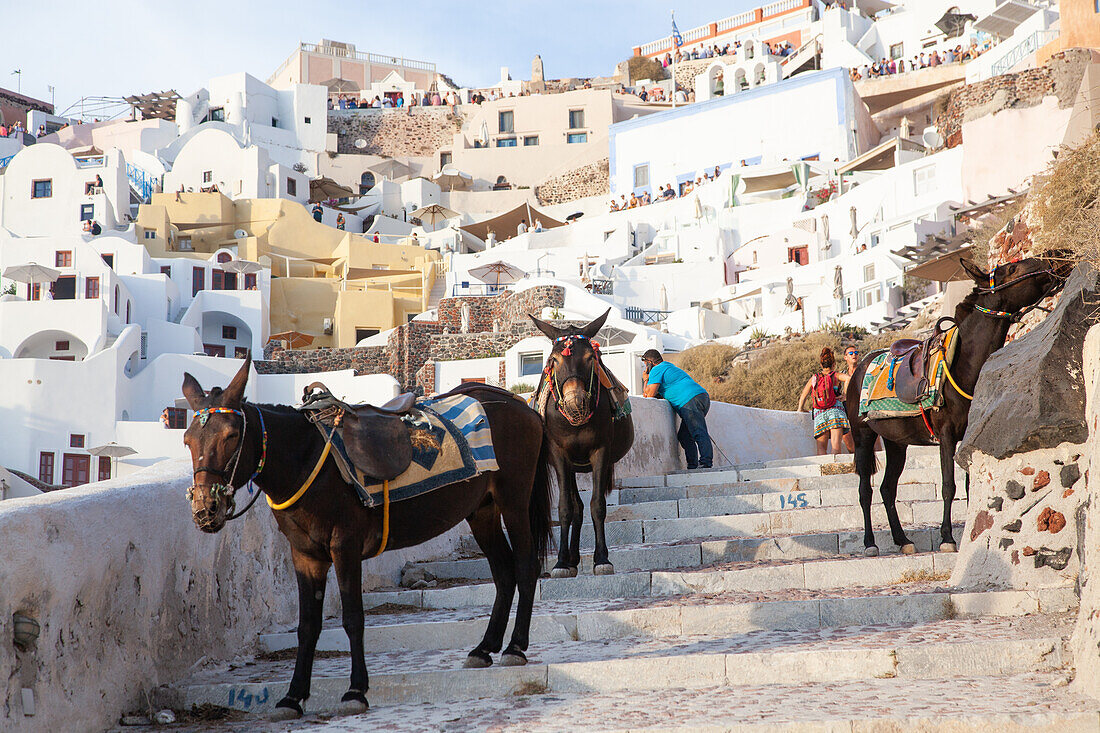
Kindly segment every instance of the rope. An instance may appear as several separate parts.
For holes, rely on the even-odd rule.
[[[306,492],[310,487],[318,475],[330,452],[332,435],[330,433],[320,457],[317,463],[301,488],[291,497],[286,501],[276,505],[268,495],[267,500],[270,507],[274,510],[285,510],[297,502]]]
[[[385,550],[388,543],[389,531],[390,509],[389,480],[383,481],[383,516],[382,537],[380,546],[378,550],[372,557],[376,557],[382,554]]]

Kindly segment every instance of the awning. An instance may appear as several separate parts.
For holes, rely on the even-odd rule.
[[[900,150],[907,150],[921,153],[925,149],[918,144],[901,138],[892,138],[843,165],[837,171],[837,175],[844,175],[856,171],[867,171],[886,170],[895,167],[897,159],[896,153]]]
[[[181,99],[180,95],[173,89],[171,90],[163,91],[125,97],[125,101],[134,109],[140,113],[141,119],[152,119],[157,118],[175,121],[177,100]]]
[[[525,220],[529,229],[533,228],[536,218],[541,224],[544,229],[548,229],[563,226],[563,223],[536,209],[528,203],[524,203],[505,213],[483,221],[461,227],[462,230],[484,241],[488,238],[488,232],[493,231],[497,236],[497,241],[502,241],[514,235],[521,220]]]
[[[1012,36],[1018,26],[1040,9],[1022,0],[1001,0],[1000,4],[988,15],[981,18],[974,25],[975,29],[998,36],[1003,39]]]
[[[971,278],[962,267],[960,261],[968,256],[969,248],[964,248],[941,256],[905,270],[906,274],[919,278],[941,282],[946,282],[954,280],[965,280]]]
[[[743,193],[748,194],[764,191],[779,190],[785,189],[798,183],[797,179],[793,170],[788,168],[787,170],[764,175],[750,176],[746,175],[742,176],[746,186]]]

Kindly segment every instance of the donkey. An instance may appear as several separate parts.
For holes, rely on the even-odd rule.
[[[251,479],[266,494],[277,524],[290,543],[299,596],[298,646],[294,672],[287,694],[276,705],[275,719],[293,719],[303,715],[302,702],[309,698],[314,653],[322,625],[322,604],[328,569],[334,565],[340,592],[343,620],[351,651],[351,686],[342,699],[341,713],[354,714],[367,710],[369,681],[364,656],[364,620],[361,561],[384,550],[409,547],[436,537],[465,519],[489,562],[497,592],[485,636],[465,661],[468,668],[492,665],[491,654],[500,651],[517,585],[520,595],[512,638],[500,659],[503,666],[524,665],[536,583],[551,539],[551,503],[547,443],[539,416],[511,393],[483,385],[466,385],[455,391],[481,401],[488,418],[499,469],[389,505],[388,534],[383,508],[365,508],[330,457],[318,430],[296,409],[286,406],[252,404],[243,399],[252,357],[247,358],[225,390],[215,387],[206,393],[192,375],[185,373],[182,391],[195,415],[183,438],[193,458],[194,484],[188,492],[194,521],[203,532],[216,533],[224,527],[234,507],[234,493]],[[379,451],[397,450],[398,446],[370,446]]]
[[[629,415],[614,420],[610,389],[601,382],[598,370],[603,369],[593,339],[605,323],[610,310],[581,328],[560,328],[531,316],[534,325],[554,343],[548,358],[538,394],[546,387],[551,392],[543,417],[550,448],[550,458],[558,480],[560,541],[557,563],[551,571],[551,577],[576,577],[580,561],[580,535],[584,514],[575,474],[591,472],[593,485],[590,507],[595,537],[593,572],[597,575],[614,574],[614,567],[609,559],[605,533],[606,497],[613,487],[614,466],[631,448],[634,438],[633,422]]]
[[[895,505],[898,481],[904,468],[907,445],[939,445],[943,504],[940,552],[956,552],[958,547],[953,538],[951,511],[956,492],[954,461],[956,448],[966,431],[971,400],[982,367],[992,353],[1004,345],[1010,326],[1064,284],[1065,266],[1048,259],[1031,258],[999,266],[989,273],[964,259],[960,263],[976,284],[972,292],[957,306],[953,320],[957,326],[958,344],[954,363],[949,365],[950,383],[944,385],[943,406],[918,416],[868,420],[859,414],[860,390],[869,362],[883,350],[868,353],[861,361],[851,379],[854,385],[847,393],[845,404],[855,446],[855,465],[860,478],[859,497],[864,519],[864,555],[878,555],[871,519],[872,488],[871,478],[876,469],[874,451],[876,436],[883,437],[886,455],[886,465],[880,489],[893,540],[904,554],[913,554],[915,547],[902,528]]]

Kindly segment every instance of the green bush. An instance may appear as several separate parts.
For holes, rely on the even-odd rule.
[[[534,392],[536,388],[535,386],[525,382],[513,383],[509,388],[510,391],[516,394],[522,394]]]

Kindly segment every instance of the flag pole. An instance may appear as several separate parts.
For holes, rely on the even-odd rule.
[[[678,48],[675,37],[675,28],[674,9],[671,13],[672,20],[673,34],[669,36],[672,43],[672,49],[675,53],[671,55],[672,61],[671,65],[672,73],[672,88],[671,92],[672,100],[672,107],[676,108],[676,100],[677,84],[675,71],[676,67],[676,62],[675,58],[678,52]]]

